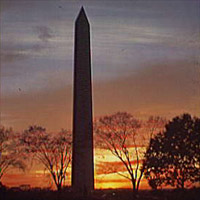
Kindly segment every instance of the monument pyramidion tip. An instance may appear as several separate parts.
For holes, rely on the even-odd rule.
[[[87,21],[88,25],[89,23],[89,22],[85,11],[83,6],[82,6],[76,20],[76,24],[78,21]]]

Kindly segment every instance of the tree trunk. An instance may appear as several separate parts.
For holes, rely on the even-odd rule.
[[[60,191],[62,187],[61,184],[56,184],[57,188],[57,191]]]
[[[136,181],[134,180],[132,180],[132,196],[133,200],[137,198],[137,194],[138,192],[136,188]]]
[[[141,170],[139,180],[138,178],[137,185],[137,192],[139,190],[140,182],[142,178],[144,172],[145,171]]]
[[[185,189],[184,184],[184,180],[181,180],[181,188],[182,190]]]

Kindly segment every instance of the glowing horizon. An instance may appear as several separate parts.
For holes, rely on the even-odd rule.
[[[98,173],[98,165],[99,163],[104,165],[108,167],[109,166],[105,163],[109,163],[112,165],[116,165],[116,166],[120,165],[122,166],[122,170],[126,173],[126,171],[123,166],[119,159],[114,156],[107,150],[103,150],[104,154],[102,155],[104,156],[98,156],[101,154],[99,154],[101,150],[100,149],[96,151],[95,158],[94,157],[95,164],[94,162],[95,168],[95,189],[121,188],[131,188],[131,182],[128,180],[122,177],[115,172],[109,172],[109,169],[107,174],[101,172],[101,169]],[[43,170],[43,166],[41,164],[39,168],[35,169],[33,169],[37,166],[33,165],[28,171],[22,172],[16,169],[11,170],[11,172],[6,173],[2,180],[2,183],[9,187],[13,187],[22,185],[26,184],[31,186],[32,187],[40,187],[42,188],[47,187],[51,187],[52,189],[56,189],[56,187],[48,171],[49,170]],[[70,186],[71,184],[71,166],[67,172],[66,179],[64,182],[64,185]],[[141,184],[141,188],[143,189],[147,189],[151,188],[148,185],[146,180],[142,179]]]

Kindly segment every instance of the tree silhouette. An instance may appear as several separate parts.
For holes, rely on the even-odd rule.
[[[178,188],[182,188],[189,187],[192,183],[200,181],[200,154],[199,156],[200,148],[200,119],[193,117],[187,113],[182,115],[174,118],[165,126],[165,130],[157,135],[152,139],[151,139],[149,147],[145,155],[145,162],[144,166],[145,172],[145,176],[153,188],[157,189],[156,188],[164,184],[174,186]]]
[[[22,133],[20,141],[23,146],[25,151],[28,155],[32,154],[34,159],[35,159],[41,163],[42,163],[44,167],[48,170],[58,190],[62,188],[64,180],[65,180],[68,167],[69,167],[71,160],[71,137],[70,133],[64,130],[57,134],[51,134],[47,133],[45,129],[43,127],[35,126],[30,126],[28,130],[26,130]]]
[[[164,125],[166,124],[166,120],[164,118],[157,116],[151,116],[145,121],[140,121],[134,118],[132,115],[125,112],[118,112],[118,113],[100,118],[95,124],[95,130],[97,138],[97,147],[107,149],[115,156],[121,161],[122,165],[115,166],[111,163],[106,163],[106,168],[103,163],[99,163],[97,169],[99,173],[107,174],[108,173],[116,173],[126,178],[131,181],[133,187],[133,191],[136,192],[138,191],[141,180],[142,179],[144,170],[143,165],[143,158],[149,144],[150,139],[159,131],[163,130]],[[128,173],[121,173],[125,171]]]
[[[11,130],[13,129],[6,129],[4,126],[0,127],[0,182],[2,178],[10,168],[16,167],[23,170],[25,169],[25,165],[23,161],[20,158],[19,150],[17,147],[17,139],[16,141],[17,135]]]
[[[137,130],[141,127],[141,123],[131,115],[125,112],[119,112],[109,116],[105,116],[99,119],[94,125],[97,138],[97,147],[107,149],[122,162],[125,168],[127,173],[120,172],[116,168],[115,172],[131,181],[134,193],[139,189],[139,185],[142,177],[143,172],[140,169],[140,153],[136,141],[136,136]]]

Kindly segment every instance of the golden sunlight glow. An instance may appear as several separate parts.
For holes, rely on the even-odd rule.
[[[95,169],[95,188],[97,189],[120,188],[130,188],[132,187],[131,182],[127,179],[121,176],[117,173],[109,169],[109,166],[112,166],[118,170],[122,173],[126,173],[122,163],[121,164],[120,160],[113,155],[108,150],[96,149],[95,150],[95,155],[94,159]],[[10,187],[18,186],[26,184],[31,186],[32,187],[50,187],[55,190],[55,187],[52,180],[50,175],[47,170],[45,171],[43,170],[43,166],[37,166],[37,169],[34,165],[32,171],[28,171],[24,173],[19,171],[14,170],[4,176],[2,182],[6,185]],[[67,176],[64,185],[70,185],[71,183],[71,168],[69,168]],[[147,184],[146,180],[142,179],[141,184],[141,189],[145,189],[149,188],[148,184]],[[132,147],[129,149],[132,151]]]

